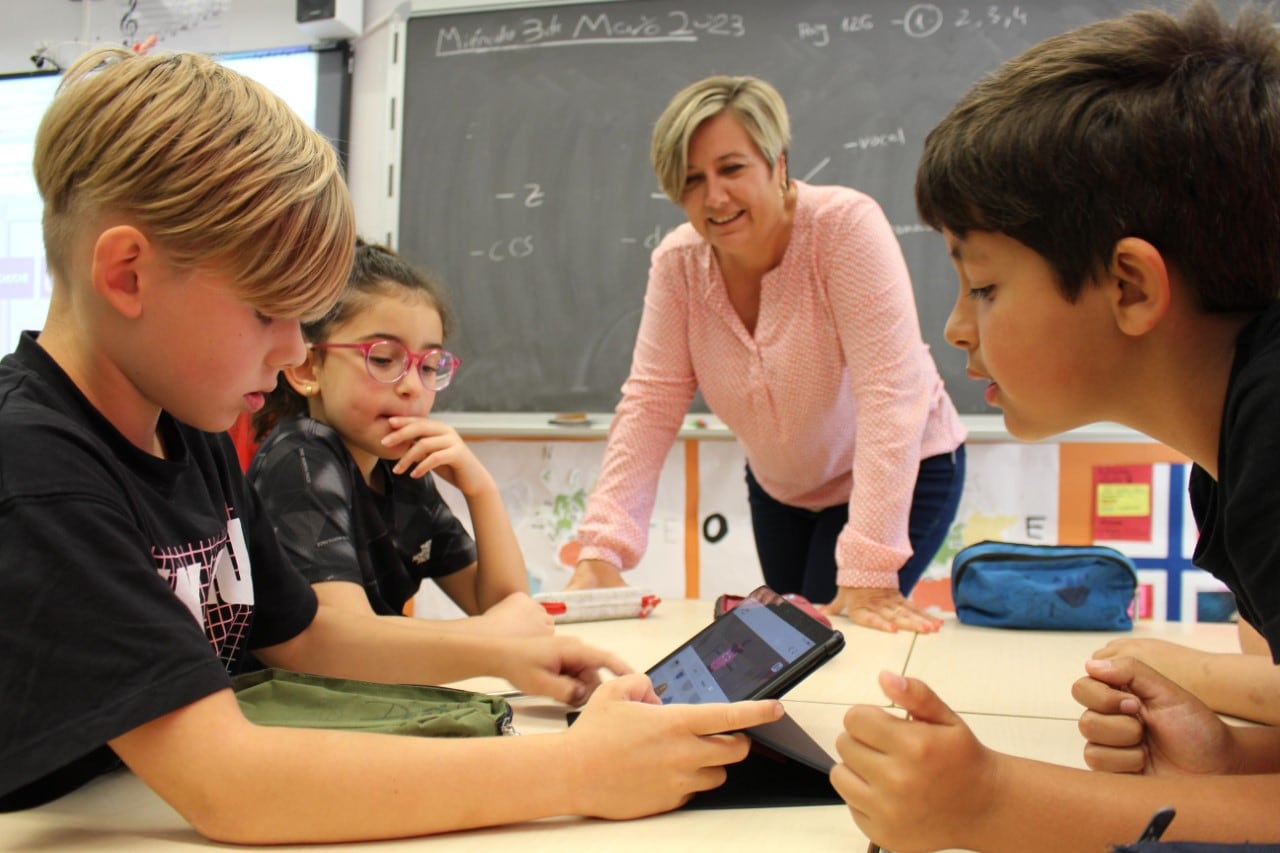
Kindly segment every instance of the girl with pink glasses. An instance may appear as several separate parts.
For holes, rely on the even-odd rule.
[[[302,325],[309,351],[306,362],[283,371],[280,384],[253,421],[260,445],[248,472],[263,501],[283,547],[326,605],[389,616],[401,615],[424,579],[431,579],[466,613],[477,618],[445,623],[460,629],[515,634],[551,633],[552,619],[530,597],[525,565],[495,481],[450,425],[429,418],[436,394],[448,387],[461,361],[441,346],[453,322],[438,284],[387,248],[359,243],[346,289],[338,304],[320,320]],[[475,531],[474,541],[438,493],[432,472],[462,491]]]

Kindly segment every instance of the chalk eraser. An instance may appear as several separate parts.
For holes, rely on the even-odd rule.
[[[589,416],[584,412],[561,412],[554,415],[549,422],[554,425],[569,426],[587,426],[591,424]]]

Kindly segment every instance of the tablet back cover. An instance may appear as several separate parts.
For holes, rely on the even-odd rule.
[[[695,795],[684,808],[745,808],[826,805],[836,805],[844,803],[829,782],[828,773],[836,761],[787,714],[777,721],[746,730],[752,741],[752,748],[746,759],[738,764],[727,766],[727,781],[718,788]]]

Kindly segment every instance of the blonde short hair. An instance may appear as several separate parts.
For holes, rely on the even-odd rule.
[[[702,122],[727,110],[737,118],[771,168],[786,154],[791,140],[787,110],[779,93],[768,83],[757,78],[742,76],[711,76],[689,85],[674,96],[655,124],[651,144],[651,161],[661,189],[673,202],[680,203],[687,175],[687,153],[690,139]]]
[[[335,149],[268,89],[206,56],[192,53],[135,54],[122,48],[107,47],[90,50],[69,68],[37,132],[33,173],[44,202],[43,231],[49,265],[56,280],[67,278],[71,251],[79,229],[105,215],[120,216],[143,231],[175,265],[230,276],[239,297],[268,315],[313,317],[324,313],[338,297],[348,276],[355,244],[354,214]]]

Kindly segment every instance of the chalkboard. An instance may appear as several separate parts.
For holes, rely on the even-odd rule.
[[[684,85],[709,74],[751,74],[772,82],[786,100],[792,121],[791,176],[813,183],[851,185],[877,199],[895,229],[911,270],[922,330],[960,412],[987,413],[980,384],[965,377],[965,356],[945,343],[942,330],[955,296],[955,277],[941,237],[918,223],[913,196],[914,174],[925,136],[974,81],[1040,39],[1143,3],[1037,0],[1034,4],[807,0],[634,0],[414,17],[407,22],[398,249],[411,260],[441,275],[461,322],[452,344],[464,361],[457,383],[437,399],[437,408],[470,411],[613,411],[627,373],[640,315],[650,252],[664,233],[684,221],[682,212],[659,192],[647,157],[652,124],[672,95]]]

